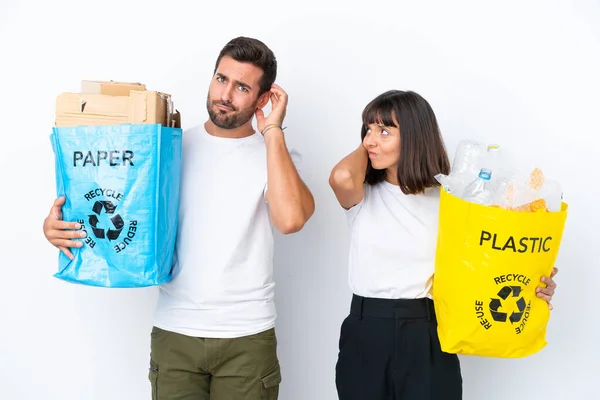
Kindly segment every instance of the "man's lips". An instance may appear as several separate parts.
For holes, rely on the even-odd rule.
[[[223,104],[216,104],[216,106],[219,110],[228,111],[233,111],[235,110],[231,107]]]

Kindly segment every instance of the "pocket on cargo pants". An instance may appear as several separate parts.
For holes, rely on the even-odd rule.
[[[153,360],[150,360],[150,364],[148,377],[151,384],[151,386],[152,400],[158,400],[158,367],[154,362]]]
[[[278,400],[279,386],[282,380],[281,375],[280,366],[278,362],[270,371],[261,378],[262,392],[262,400]]]

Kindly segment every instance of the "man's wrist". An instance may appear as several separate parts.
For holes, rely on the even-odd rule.
[[[281,124],[274,123],[272,124],[267,124],[260,132],[264,137],[266,133],[271,131],[274,130],[278,130],[282,131],[286,129],[285,128],[284,126],[283,128]]]
[[[283,130],[283,128],[279,127],[272,127],[274,128],[268,130],[264,132],[263,136],[266,143],[282,140],[284,139]]]

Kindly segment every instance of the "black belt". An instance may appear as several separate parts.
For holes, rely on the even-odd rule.
[[[356,316],[360,319],[364,317],[398,319],[419,319],[436,320],[434,306],[432,300],[428,298],[410,299],[393,299],[371,298],[353,295],[351,305],[350,314]]]

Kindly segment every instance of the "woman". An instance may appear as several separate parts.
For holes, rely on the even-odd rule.
[[[380,95],[367,105],[362,116],[361,145],[337,164],[331,172],[330,184],[341,206],[345,209],[351,233],[349,264],[349,283],[353,293],[350,313],[341,326],[340,351],[336,369],[336,385],[340,400],[439,400],[462,399],[462,379],[458,356],[441,352],[434,309],[430,294],[435,258],[439,204],[439,185],[434,176],[449,173],[450,164],[433,110],[425,99],[416,93],[393,90]],[[544,277],[537,295],[550,303],[556,285],[552,279]]]

